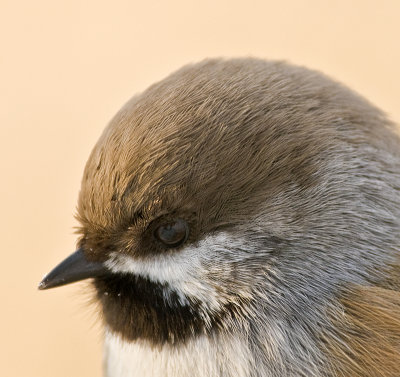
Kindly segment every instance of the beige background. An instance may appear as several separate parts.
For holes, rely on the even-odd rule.
[[[241,1],[227,0],[179,1],[21,0],[0,0],[0,154],[1,174],[0,197],[1,204],[0,333],[1,376],[101,376],[101,329],[96,320],[96,309],[88,303],[90,296],[82,284],[41,292],[35,289],[43,274],[74,250],[73,215],[83,167],[92,147],[108,120],[129,97],[185,63],[212,56],[240,56],[247,55],[286,60],[321,70],[352,87],[383,109],[399,124],[400,118],[400,0],[366,0]]]

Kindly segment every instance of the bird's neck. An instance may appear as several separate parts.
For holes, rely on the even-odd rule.
[[[251,368],[251,353],[246,341],[239,338],[226,335],[210,336],[201,336],[194,338],[183,344],[174,346],[168,344],[161,346],[152,346],[149,342],[139,341],[132,342],[124,340],[118,335],[107,330],[105,336],[104,368],[106,377],[177,377],[215,377],[219,376],[230,377],[246,377],[252,375]]]

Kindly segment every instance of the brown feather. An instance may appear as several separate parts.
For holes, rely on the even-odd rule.
[[[400,377],[400,292],[376,287],[358,287],[347,292],[340,298],[344,310],[339,315],[336,310],[333,321],[338,332],[336,336],[330,335],[327,340],[328,353],[338,377]]]

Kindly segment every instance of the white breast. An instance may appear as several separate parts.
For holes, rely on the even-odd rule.
[[[110,377],[215,377],[219,376],[230,377],[248,377],[250,373],[250,353],[246,344],[239,340],[227,336],[216,339],[204,336],[188,341],[185,345],[175,346],[166,345],[159,347],[153,347],[145,342],[127,342],[109,331],[106,331],[105,340],[104,365],[105,376]]]

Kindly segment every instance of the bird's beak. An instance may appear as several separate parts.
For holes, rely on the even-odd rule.
[[[80,248],[59,264],[49,273],[43,278],[38,287],[41,290],[47,289],[64,285],[86,279],[103,275],[107,273],[108,271],[102,263],[88,261],[83,252],[82,248]]]

